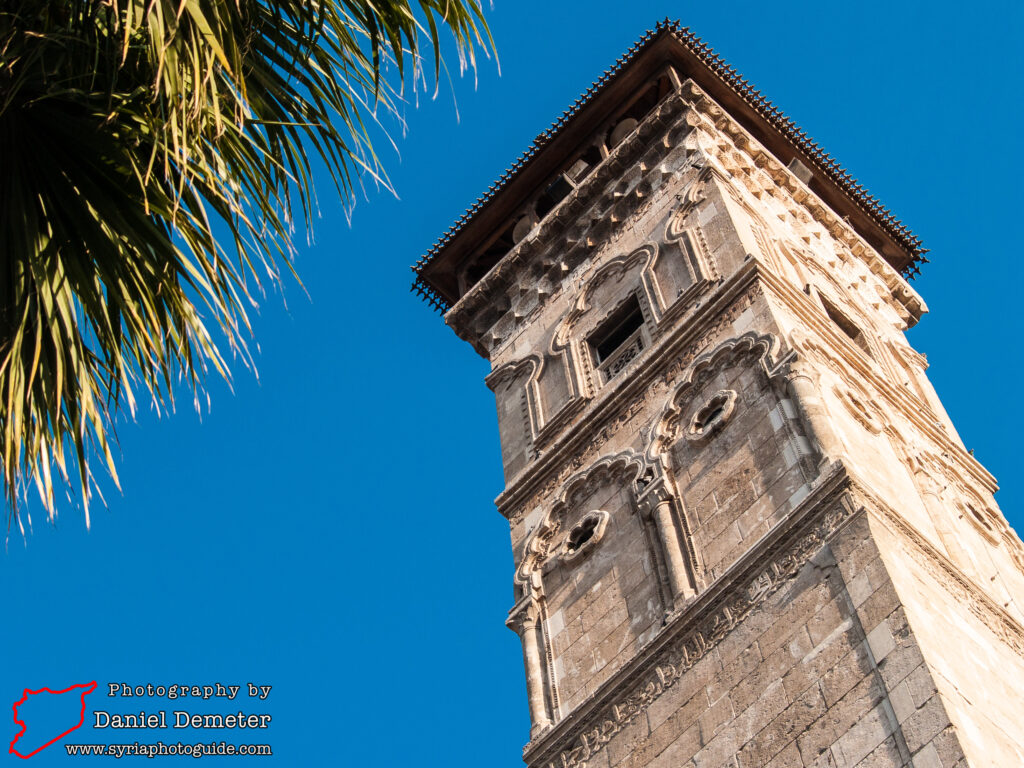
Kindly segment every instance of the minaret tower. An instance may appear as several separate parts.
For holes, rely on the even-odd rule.
[[[919,241],[788,119],[683,27],[666,23],[649,33],[575,103],[417,265],[416,287],[493,368],[486,382],[496,395],[506,487],[496,504],[511,525],[516,595],[507,625],[521,636],[532,725],[524,761],[534,768],[696,768],[784,766],[1024,766],[1024,548],[994,503],[995,480],[965,449],[925,374],[925,360],[903,336],[927,309],[907,280],[924,261]]]

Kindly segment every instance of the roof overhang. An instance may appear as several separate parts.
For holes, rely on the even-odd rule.
[[[847,221],[891,266],[907,277],[917,273],[926,253],[919,240],[830,156],[698,38],[676,22],[665,21],[646,34],[572,105],[465,213],[413,268],[417,276],[413,288],[439,309],[445,310],[459,299],[457,269],[484,244],[496,229],[504,225],[523,205],[593,133],[595,126],[606,120],[640,88],[670,65],[682,80],[692,80],[785,166],[796,158],[813,173],[808,186],[832,210]]]

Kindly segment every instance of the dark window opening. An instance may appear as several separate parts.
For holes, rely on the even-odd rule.
[[[703,430],[725,411],[724,403],[713,406],[710,411],[700,415],[696,421],[696,425],[699,429]]]
[[[871,355],[864,332],[828,301],[822,297],[822,304],[830,320],[863,351],[870,357]]]
[[[590,518],[584,521],[571,532],[568,538],[566,548],[567,552],[571,554],[580,550],[588,541],[592,539],[596,531],[599,521],[595,518]]]
[[[602,161],[603,157],[601,148],[598,144],[593,144],[585,151],[581,157],[581,159],[591,167],[598,165]]]
[[[567,177],[577,184],[588,175],[591,170],[599,164],[603,159],[600,148],[596,145],[592,145],[584,152],[572,163],[567,166],[564,172]]]
[[[604,362],[618,350],[638,330],[643,326],[644,320],[643,314],[635,294],[609,317],[590,337],[590,343],[594,350],[598,363]]]
[[[572,162],[567,164],[559,174],[553,179],[539,196],[536,201],[535,208],[537,214],[541,219],[556,206],[575,189],[577,183],[583,179],[590,171],[594,167],[602,161],[601,149],[596,145],[592,145]]]
[[[611,122],[613,126],[628,118],[641,122],[646,115],[650,113],[661,100],[672,88],[671,81],[667,75],[649,84],[631,104]]]
[[[969,512],[983,527],[989,531],[993,530],[991,523],[980,513],[972,506],[968,504],[966,507]]]
[[[514,222],[510,222],[508,226],[480,253],[465,270],[466,289],[474,285],[510,251],[515,244],[513,237]]]
[[[560,173],[548,186],[539,197],[535,206],[538,217],[542,218],[556,206],[560,202],[573,191],[574,187],[567,179],[565,174]]]
[[[723,424],[731,409],[730,400],[735,394],[726,392],[720,392],[711,398],[694,416],[689,429],[689,436],[697,437],[707,434]]]

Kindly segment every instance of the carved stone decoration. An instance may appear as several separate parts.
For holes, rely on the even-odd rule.
[[[672,227],[678,218],[674,217],[666,229],[666,241],[654,259],[645,277],[655,298],[656,320],[659,326],[664,326],[689,310],[698,299],[710,289],[712,283],[718,276],[701,228],[695,225],[684,228]]]
[[[581,181],[578,186],[463,297],[449,312],[448,319],[454,330],[486,355],[508,338],[508,333],[492,334],[489,329],[500,324],[505,313],[513,314],[507,302],[498,303],[497,296],[504,297],[517,276],[528,263],[535,262],[543,267],[545,277],[556,285],[563,276],[592,255],[595,247],[618,239],[622,233],[622,223],[637,216],[669,182],[693,170],[689,153],[682,146],[684,137],[700,119],[677,94],[664,99],[647,121],[661,137],[645,136],[645,140],[626,140],[613,149],[611,155]],[[619,180],[621,174],[633,168],[643,169],[624,190]],[[513,319],[513,326],[522,322],[524,315]],[[538,295],[538,300],[542,303],[549,297]]]
[[[736,406],[737,394],[734,390],[720,390],[711,397],[704,406],[696,411],[690,421],[684,433],[685,438],[692,442],[701,442],[723,427],[732,416]]]
[[[743,362],[764,378],[766,386],[779,371],[774,357],[778,346],[775,337],[751,332],[725,341],[696,359],[687,367],[678,384],[673,388],[660,414],[654,421],[645,455],[650,463],[658,468],[670,493],[677,500],[682,536],[678,544],[686,563],[692,589],[698,589],[703,583],[705,568],[692,542],[694,526],[687,516],[686,508],[694,499],[685,499],[678,486],[673,446],[681,439],[700,450],[702,442],[719,429],[734,412],[737,395],[731,391],[719,391],[699,407],[694,406],[695,397],[719,372]],[[800,455],[801,451],[796,442],[798,435],[794,434],[794,455]],[[665,532],[661,538],[671,541],[674,537]],[[683,419],[691,410],[695,414],[688,420]],[[676,584],[681,586],[684,580],[680,576]],[[691,432],[693,440],[683,439]]]
[[[658,252],[658,245],[651,243],[643,246],[625,255],[614,258],[604,263],[585,281],[573,303],[572,308],[558,325],[553,341],[553,348],[564,348],[579,334],[577,330],[585,316],[593,309],[595,292],[609,281],[618,282],[629,273],[636,270],[638,275],[647,273]],[[592,319],[586,326],[597,325],[598,317]],[[640,286],[642,280],[638,279],[635,285]],[[629,291],[623,291],[624,296]]]
[[[963,501],[958,503],[959,512],[991,546],[998,546],[1001,539],[996,528],[994,517],[989,511],[975,501],[971,502]]]
[[[568,532],[558,552],[558,558],[565,562],[572,562],[580,559],[595,547],[604,535],[610,516],[607,511],[595,510],[587,515]]]
[[[666,567],[673,607],[679,609],[684,601],[693,597],[696,590],[696,559],[693,552],[692,536],[685,515],[677,513],[676,505],[678,498],[670,489],[669,481],[663,476],[645,482],[639,504],[641,512],[654,520]],[[652,469],[649,476],[654,477]]]
[[[884,426],[881,419],[880,406],[872,400],[863,391],[859,392],[847,384],[840,382],[833,385],[832,389],[833,393],[857,422],[872,434],[877,434],[881,432]]]
[[[675,232],[670,225],[666,245],[648,243],[626,255],[618,256],[604,263],[585,279],[571,308],[558,324],[548,354],[562,356],[578,382],[578,391],[592,397],[601,382],[596,380],[593,356],[587,348],[587,338],[626,301],[636,297],[646,320],[654,327],[690,308],[696,298],[707,290],[714,273],[703,236],[696,226]],[[643,351],[642,346],[630,361]]]
[[[515,525],[521,520],[526,511],[543,504],[569,477],[599,455],[603,446],[639,413],[661,401],[664,394],[690,366],[693,360],[703,353],[719,336],[722,330],[731,326],[737,318],[755,302],[759,292],[755,286],[739,294],[727,308],[700,307],[692,319],[693,325],[702,329],[697,339],[672,354],[671,362],[634,372],[634,377],[641,377],[646,386],[641,395],[625,410],[606,419],[594,419],[593,424],[594,432],[588,433],[586,441],[577,445],[571,433],[557,433],[567,415],[560,413],[545,425],[537,439],[538,444],[551,446],[545,456],[549,459],[560,459],[557,465],[544,466],[544,462],[539,462],[525,473],[524,477],[497,498],[498,509]],[[536,486],[527,486],[531,472],[544,476]],[[577,400],[573,406],[575,415],[591,401]],[[524,486],[530,489],[523,493]]]
[[[516,591],[519,601],[511,613],[515,615],[522,605],[535,604],[540,616],[546,616],[549,610],[561,617],[568,603],[562,601],[561,585],[566,584],[566,569],[572,569],[569,579],[575,579],[577,574],[600,580],[600,571],[587,571],[612,525],[612,513],[605,509],[595,509],[579,514],[595,493],[610,488],[617,494],[625,493],[633,501],[623,504],[622,497],[615,503],[623,515],[614,524],[619,537],[627,530],[634,531],[636,545],[645,549],[651,565],[640,568],[641,572],[651,571],[647,588],[654,602],[644,611],[651,611],[659,626],[663,610],[673,602],[664,592],[666,564],[664,554],[653,550],[655,536],[644,516],[636,514],[640,506],[636,501],[641,489],[638,480],[651,476],[651,469],[636,452],[627,450],[601,459],[586,469],[569,478],[546,514],[542,517],[525,543],[515,577]],[[543,702],[543,715],[557,721],[560,709],[558,702],[564,698],[559,689],[563,674],[554,657],[561,659],[562,650],[553,653],[546,620],[541,622],[538,632],[524,640],[524,653],[534,653],[525,643],[537,641],[536,655],[542,670],[534,673],[543,688],[538,700]],[[647,498],[653,498],[651,483],[645,482],[643,490]],[[555,585],[549,595],[548,582]],[[628,600],[630,595],[623,594],[621,599]]]
[[[700,171],[697,177],[685,190],[679,197],[680,202],[669,221],[666,232],[668,239],[674,239],[680,237],[687,231],[687,220],[691,214],[706,198],[706,186],[713,174],[713,169],[709,166],[705,166]]]
[[[1008,526],[1002,531],[1003,542],[1007,549],[1014,563],[1021,572],[1024,573],[1024,543],[1012,528]]]
[[[686,428],[681,423],[683,412],[694,393],[720,369],[746,357],[754,358],[765,375],[770,378],[777,373],[777,365],[773,359],[778,346],[775,336],[749,332],[737,338],[724,341],[713,350],[703,355],[690,365],[655,423],[652,439],[647,451],[649,461],[661,460],[662,456]]]
[[[845,453],[845,447],[832,425],[832,417],[820,393],[830,387],[826,374],[834,374],[836,380],[841,381],[849,375],[840,359],[833,350],[799,329],[794,329],[789,336],[790,344],[797,353],[789,365],[784,377],[801,411],[810,434],[816,443],[821,462],[825,463]],[[851,403],[848,407],[857,410]]]
[[[522,643],[531,723],[531,739],[552,726],[546,702],[544,668],[538,636],[542,615],[542,606],[535,600],[528,596],[515,606],[510,613],[505,625],[520,635]]]
[[[617,257],[606,263],[587,279],[573,303],[572,308],[558,324],[552,338],[548,354],[561,359],[569,376],[574,397],[570,401],[570,406],[575,400],[593,397],[596,390],[594,360],[587,346],[587,336],[612,312],[623,302],[635,295],[640,302],[642,309],[645,305],[650,313],[649,292],[642,289],[642,279],[639,275],[647,268],[657,251],[657,245],[644,246],[624,256]],[[618,292],[618,300],[609,307],[609,296],[601,288],[611,280],[613,285],[634,272],[638,273],[632,281],[634,290],[626,289]],[[594,310],[596,297],[600,307],[606,311],[600,314]]]
[[[560,550],[555,544],[562,526],[562,521],[569,506],[580,500],[600,483],[613,480],[633,488],[635,480],[643,474],[645,464],[642,457],[632,451],[625,451],[618,454],[605,457],[567,479],[555,501],[527,540],[521,562],[516,571],[515,582],[519,587],[543,597],[543,587],[540,578],[545,561],[552,556],[558,556]]]
[[[524,359],[503,365],[495,370],[485,379],[485,383],[495,393],[501,441],[503,463],[507,476],[513,476],[524,468],[528,463],[543,415],[541,410],[537,379],[543,363],[538,356],[532,355]]]

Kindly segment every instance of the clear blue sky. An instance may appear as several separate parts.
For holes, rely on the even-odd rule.
[[[400,200],[376,193],[358,204],[351,227],[325,187],[315,241],[297,261],[309,298],[293,283],[264,302],[257,324],[259,380],[238,369],[233,393],[215,381],[211,408],[200,420],[185,402],[171,419],[145,413],[120,427],[122,493],[104,482],[108,507],[94,509],[88,532],[79,510],[67,509],[53,527],[36,511],[31,535],[12,534],[0,562],[7,605],[0,703],[17,699],[23,688],[98,682],[273,685],[266,703],[241,708],[274,716],[266,735],[279,765],[518,767],[528,725],[519,640],[502,625],[513,596],[507,526],[491,503],[502,487],[493,399],[482,381],[489,367],[408,290],[411,264],[554,118],[660,17],[680,17],[811,134],[923,239],[932,259],[915,285],[933,310],[910,336],[932,363],[930,375],[967,444],[1005,487],[996,497],[1017,529],[1024,523],[1018,441],[1022,426],[1018,237],[1024,173],[1017,145],[1022,119],[1024,7],[1015,2],[714,3],[496,1],[490,17],[501,56],[502,75],[484,61],[475,91],[471,77],[456,83],[459,122],[447,93],[410,111],[400,156],[386,156]],[[177,733],[81,731],[67,741],[172,741]],[[110,712],[180,707],[171,701],[108,699]],[[32,759],[34,765],[64,765],[69,759],[52,747]],[[249,734],[222,732],[217,739],[245,743]],[[15,729],[9,718],[0,733],[8,743]]]

